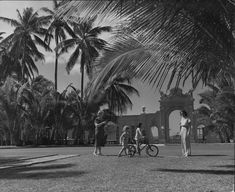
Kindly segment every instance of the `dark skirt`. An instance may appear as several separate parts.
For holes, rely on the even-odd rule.
[[[98,127],[100,128],[96,128],[95,135],[95,147],[97,147],[104,146],[106,143],[107,137],[108,136],[103,133],[105,133],[103,127]]]

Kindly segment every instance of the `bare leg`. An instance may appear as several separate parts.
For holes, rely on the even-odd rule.
[[[126,149],[125,146],[122,146],[122,147],[118,155],[120,157],[123,151]]]
[[[136,140],[137,150],[137,151],[140,156],[140,141],[138,140]]]
[[[98,155],[102,155],[101,151],[101,147],[99,145],[98,150]]]
[[[187,156],[188,154],[187,155],[186,141],[186,128],[182,127],[181,130],[181,142],[182,152],[183,156]]]
[[[186,138],[186,147],[187,151],[186,151],[188,155],[191,155],[191,150],[190,139],[190,135],[187,135]]]
[[[97,155],[97,150],[98,152],[97,146],[95,146],[95,149],[93,153],[95,155]]]

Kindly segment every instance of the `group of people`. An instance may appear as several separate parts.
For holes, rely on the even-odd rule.
[[[188,117],[187,112],[183,110],[184,111],[180,111],[181,118],[180,123],[180,130],[181,142],[182,154],[185,158],[191,155],[190,137],[191,121]],[[102,155],[101,151],[101,147],[105,144],[107,136],[106,137],[104,128],[108,121],[104,119],[104,111],[100,110],[97,115],[97,117],[95,120],[95,149],[93,154],[97,156]],[[118,155],[120,157],[124,151],[128,148],[129,141],[131,140],[130,132],[130,128],[127,124],[123,127],[123,131],[121,135],[119,140],[122,147]],[[140,146],[141,142],[145,137],[144,133],[143,135],[142,123],[139,123],[136,129],[134,139],[137,147],[136,148],[139,155],[140,155]]]

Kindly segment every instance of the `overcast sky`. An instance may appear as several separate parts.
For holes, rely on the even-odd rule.
[[[157,92],[151,87],[136,80],[133,84],[139,91],[141,96],[139,97],[132,97],[133,105],[133,109],[128,111],[128,115],[135,114],[140,114],[142,106],[146,106],[146,113],[153,113],[159,110],[159,105],[160,95],[157,89]],[[33,7],[35,11],[41,8],[41,7],[45,7],[52,8],[52,1],[29,1],[31,0],[25,1],[13,1],[9,0],[5,1],[0,0],[0,16],[12,18],[17,19],[16,9],[19,9],[20,13],[26,7]],[[80,71],[79,65],[76,65],[74,69],[72,70],[70,74],[67,74],[66,69],[65,71],[66,56],[64,56],[59,60],[58,81],[58,88],[61,92],[68,84],[73,83],[73,86],[80,87],[80,74],[79,69]],[[45,57],[45,62],[38,64],[39,73],[49,79],[54,81],[54,55],[51,53],[45,53],[44,51]],[[0,21],[0,32],[6,32],[6,36],[13,32],[13,28],[7,24]],[[200,84],[194,92],[195,103],[194,104],[196,109],[199,105],[198,99],[199,101],[198,93],[202,91],[202,87]],[[183,88],[183,92],[186,92],[191,89],[191,83],[187,82],[185,87]],[[105,38],[105,36],[102,37]]]

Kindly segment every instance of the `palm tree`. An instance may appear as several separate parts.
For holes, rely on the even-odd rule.
[[[105,1],[99,0],[94,2],[88,1],[66,1],[57,12],[57,16],[63,17],[66,21],[72,14],[80,15],[84,15],[85,19],[91,15],[101,13],[104,17],[111,13],[115,13],[124,17],[129,21],[128,27],[132,33],[130,39],[125,33],[124,37],[119,37],[109,53],[105,56],[103,60],[107,66],[100,75],[99,82],[105,77],[123,70],[134,72],[135,76],[147,81],[152,84],[161,87],[164,81],[168,80],[168,89],[175,78],[177,87],[181,80],[184,83],[187,78],[192,77],[194,88],[201,79],[206,84],[210,76],[214,77],[221,71],[228,71],[235,80],[234,74],[230,73],[234,70],[235,54],[235,34],[234,22],[235,4],[229,0],[222,1],[206,0],[186,0],[180,1],[174,0],[170,1],[166,0],[160,1],[157,0],[149,1],[138,0],[134,1],[130,0],[126,1],[121,0],[115,1]],[[129,43],[134,41],[134,45]],[[113,54],[111,58],[108,57]]]
[[[68,129],[71,128],[72,128],[73,118],[73,112],[69,102],[68,99],[67,91],[68,87],[61,93],[55,91],[49,105],[50,111],[50,121],[52,129],[51,134],[51,139],[50,137],[51,142],[53,140],[64,139],[67,144],[67,139]]]
[[[211,85],[213,84],[208,84],[208,86],[212,89],[199,94],[201,97],[200,103],[204,104],[204,106],[201,106],[198,110],[199,113],[210,119],[210,124],[206,127],[214,129],[219,135],[222,142],[226,141],[229,142],[233,134],[233,129],[235,110],[235,97],[234,90],[231,89],[232,86],[229,85],[229,82],[224,80],[225,81],[218,82],[217,80],[217,84]]]
[[[76,36],[70,39],[65,40],[61,42],[58,46],[58,48],[62,48],[62,52],[67,51],[67,49],[76,47],[74,51],[70,57],[66,67],[66,69],[69,73],[75,65],[79,58],[80,58],[81,80],[81,97],[83,100],[84,90],[84,72],[85,68],[87,73],[90,77],[92,76],[93,68],[92,63],[99,55],[99,51],[100,51],[104,49],[107,42],[104,40],[98,37],[102,32],[109,32],[111,31],[111,27],[107,26],[99,27],[94,27],[94,23],[97,17],[95,16],[96,17],[89,18],[88,21],[82,21],[79,19],[76,21],[73,20],[72,24],[74,32]]]
[[[27,118],[27,123],[29,126],[31,130],[31,134],[34,138],[33,137],[34,144],[39,144],[39,143],[42,139],[43,134],[45,134],[49,116],[50,114],[50,108],[49,106],[54,88],[54,84],[50,81],[46,79],[42,76],[37,76],[33,81],[29,83],[29,82],[25,83],[23,87],[22,86],[19,93],[20,97],[19,102],[20,102],[22,107],[23,107],[23,112],[24,114]]]
[[[18,65],[20,65],[20,71],[22,79],[33,78],[34,76],[34,72],[38,73],[38,70],[35,61],[39,60],[43,60],[44,58],[43,54],[37,49],[36,45],[40,45],[48,51],[52,51],[49,47],[40,37],[46,35],[46,28],[42,28],[49,23],[49,16],[39,16],[37,12],[34,12],[33,8],[25,8],[22,15],[17,9],[18,20],[8,18],[4,17],[0,17],[0,21],[6,22],[15,27],[14,32],[8,36],[3,40],[2,40],[1,44],[7,44],[7,49],[9,54]]]
[[[90,103],[94,103],[95,102],[99,104],[100,105],[107,104],[110,111],[114,113],[118,113],[123,114],[121,113],[126,112],[127,108],[131,108],[132,107],[132,103],[130,99],[131,95],[135,94],[139,97],[139,92],[132,85],[131,87],[131,82],[129,74],[125,73],[121,73],[110,77],[107,81],[102,82],[100,87],[93,89],[94,88],[91,84],[89,99]]]
[[[57,8],[58,10],[59,5],[57,1],[58,0],[53,0],[54,8],[54,10],[51,10],[45,7],[41,9],[45,12],[48,13],[49,13],[50,19],[52,19],[52,20],[49,27],[48,27],[46,36],[45,37],[45,41],[49,46],[51,42],[51,40],[54,36],[55,43],[55,47],[57,47],[60,42],[66,39],[66,34],[67,32],[70,36],[74,37],[74,35],[73,31],[68,24],[68,23],[61,19],[54,17],[55,11]],[[54,74],[55,90],[57,90],[57,84],[58,66],[58,60],[59,56],[58,49],[54,49],[55,53],[55,70]]]

